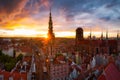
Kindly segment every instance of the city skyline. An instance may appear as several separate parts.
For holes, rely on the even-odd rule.
[[[117,37],[117,34],[120,30],[120,8],[119,10],[120,4],[119,6],[120,2],[119,0],[75,0],[30,0],[19,0],[21,1],[12,0],[11,2],[8,0],[1,0],[0,3],[0,13],[1,11],[0,18],[0,31],[1,37],[14,37],[18,36],[27,37],[47,37],[48,26],[49,16],[50,7],[52,10],[53,27],[54,31],[56,37],[70,37],[74,38],[75,36],[75,31],[78,27],[82,27],[84,31],[84,37],[88,37],[90,33],[90,31],[92,32],[92,36],[95,36],[100,37],[102,32],[103,32],[104,38],[107,30],[108,31],[109,37]]]

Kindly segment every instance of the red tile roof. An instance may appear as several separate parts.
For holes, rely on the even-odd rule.
[[[105,76],[104,75],[103,73],[99,78],[98,80],[106,80]]]
[[[111,63],[106,67],[107,68],[103,71],[105,72],[101,75],[100,76],[98,79],[99,80],[120,80],[120,73],[116,67],[115,64]]]
[[[32,51],[32,49],[28,46],[20,46],[19,49],[23,52],[31,53]]]
[[[10,75],[12,76],[14,80],[20,80],[18,79],[22,78],[22,80],[27,80],[27,73],[22,73],[14,72]]]
[[[4,76],[4,80],[8,80],[10,78],[8,77],[13,77],[14,80],[20,80],[18,79],[22,78],[22,80],[27,80],[27,73],[26,72],[22,73],[18,72],[11,72],[13,73],[5,71],[0,71],[0,75],[3,75]]]
[[[4,75],[4,80],[8,80],[10,75],[10,73],[6,71],[0,71],[0,75]]]

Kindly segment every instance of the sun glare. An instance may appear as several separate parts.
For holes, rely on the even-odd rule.
[[[65,31],[67,32],[57,32],[54,34],[58,37],[74,37],[75,36],[75,32],[69,32]]]
[[[21,29],[16,29],[12,32],[14,32],[14,34],[19,35],[37,35],[39,33],[37,31],[33,30]]]

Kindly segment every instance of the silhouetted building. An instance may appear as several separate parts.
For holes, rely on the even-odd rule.
[[[81,28],[77,28],[76,31],[76,40],[83,40],[83,29]]]
[[[75,41],[76,45],[76,49],[78,52],[79,47],[78,42],[84,39],[83,36],[83,29],[79,27],[79,28],[76,29],[76,43]]]
[[[49,21],[48,34],[48,52],[50,56],[53,56],[53,46],[55,38],[55,36],[53,32],[53,22],[52,21],[51,10],[49,16]]]
[[[54,40],[55,38],[55,36],[53,32],[53,24],[52,20],[51,11],[50,12],[49,17],[49,21],[48,34],[48,39],[50,42]]]
[[[78,51],[84,54],[85,53],[89,53],[93,54],[97,53],[96,54],[101,53],[105,54],[103,53],[113,54],[118,52],[117,45],[118,47],[118,41],[116,39],[112,40],[108,38],[108,32],[106,32],[106,37],[107,38],[103,39],[103,34],[101,34],[101,39],[91,39],[93,38],[89,39],[85,39],[81,37],[83,36],[77,36],[81,33],[82,35],[83,32],[81,31],[83,30],[78,28],[76,31],[76,39],[77,43],[76,41],[76,47],[77,51]]]

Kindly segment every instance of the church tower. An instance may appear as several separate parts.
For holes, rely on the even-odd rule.
[[[51,9],[49,15],[49,21],[48,25],[49,23],[48,30],[48,46],[49,50],[48,48],[49,52],[48,51],[49,55],[49,56],[53,56],[53,47],[55,39],[55,36],[53,32],[53,25],[51,13]]]
[[[83,29],[79,27],[79,28],[76,29],[76,39],[77,41],[85,39],[83,37]]]
[[[51,9],[50,12],[49,17],[49,21],[48,34],[48,39],[50,42],[54,40],[55,38],[55,36],[53,32],[53,25],[51,13]]]
[[[80,49],[80,47],[78,43],[83,40],[84,40],[83,33],[83,29],[80,27],[76,29],[76,39],[75,39],[76,51],[79,51]]]

